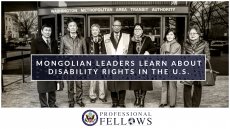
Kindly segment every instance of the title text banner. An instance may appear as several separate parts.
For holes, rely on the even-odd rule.
[[[205,80],[205,55],[32,55],[32,80]]]

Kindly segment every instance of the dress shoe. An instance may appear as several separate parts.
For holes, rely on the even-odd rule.
[[[119,104],[119,107],[123,108],[127,107],[123,104]]]
[[[74,103],[70,103],[69,106],[69,108],[73,108],[74,107]]]
[[[141,99],[140,98],[136,98],[134,104],[134,106],[139,106],[140,105],[140,101]]]
[[[113,105],[112,103],[112,108],[116,108],[118,106],[115,102]]]
[[[141,90],[140,98],[140,102],[139,107],[141,107],[141,108],[145,107],[145,100],[146,92],[148,91],[145,91]]]
[[[139,107],[143,108],[145,106],[145,102],[144,99],[141,99],[139,106]]]
[[[135,99],[134,104],[134,106],[139,106],[140,102],[141,98],[140,100],[140,95],[138,90],[134,90]]]
[[[47,106],[41,106],[41,108],[50,108]]]
[[[50,108],[58,108],[58,106],[57,105],[54,105],[50,106]]]
[[[99,98],[99,100],[101,100],[103,102],[107,102],[107,101],[104,97],[104,99]]]
[[[142,104],[140,104],[139,107],[141,108],[145,107],[144,103]]]
[[[96,99],[90,99],[91,104],[92,103],[95,103],[96,101]]]
[[[167,104],[160,104],[159,107],[162,108],[165,106],[167,106]]]
[[[85,107],[85,104],[81,101],[76,103],[81,107]]]

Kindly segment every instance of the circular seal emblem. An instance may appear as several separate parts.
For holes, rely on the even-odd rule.
[[[128,121],[129,124],[131,125],[135,124],[135,119],[133,118],[129,118]]]
[[[98,120],[98,116],[96,112],[93,110],[86,110],[82,115],[82,120],[84,124],[88,126],[92,126],[96,124]]]

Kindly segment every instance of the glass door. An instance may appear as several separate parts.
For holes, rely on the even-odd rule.
[[[131,34],[132,35],[133,33],[134,25],[136,22],[136,15],[113,15],[113,19],[112,23],[113,22],[116,20],[117,20],[121,21],[122,29],[121,31],[125,33]]]
[[[57,29],[56,31],[57,27],[56,29],[57,23],[57,22],[56,18],[57,20],[56,16],[52,15],[54,16],[45,16],[41,17],[41,28],[42,26],[42,25],[47,24],[51,25],[52,26],[51,30],[52,29],[51,37],[52,39],[56,39],[57,41]],[[39,33],[42,33],[40,31],[39,29]]]
[[[176,31],[176,32],[177,41],[182,45],[185,40],[186,40],[187,32],[186,34],[187,30],[187,20],[186,16],[164,16],[164,23],[163,21],[164,26],[163,33],[165,37],[165,32],[168,28],[175,29]]]
[[[93,15],[95,16],[88,16],[88,36],[92,35],[91,34],[91,30],[90,32],[91,27],[93,24],[97,24],[100,25],[100,31],[101,35],[103,35],[111,32],[111,26],[110,28],[111,24],[111,16],[103,16],[105,15],[100,16],[96,15],[98,16]]]
[[[144,29],[144,34],[150,37],[153,43],[157,46],[158,50],[157,54],[158,53],[159,53],[161,41],[162,41],[162,35],[161,37],[162,33],[161,31],[162,25],[162,16],[152,15],[140,15],[139,18],[139,22],[143,25]]]
[[[85,31],[86,33],[85,28],[85,16],[79,15],[62,15],[62,36],[66,34],[67,34],[68,30],[67,32],[67,23],[70,19],[75,21],[77,23],[78,27],[78,32],[84,37],[86,36]]]

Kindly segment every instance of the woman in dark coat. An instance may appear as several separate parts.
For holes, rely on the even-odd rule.
[[[56,41],[51,39],[50,37],[51,35],[51,26],[49,25],[43,25],[41,31],[42,35],[32,42],[31,47],[31,54],[58,54],[58,46]],[[39,94],[39,98],[41,106],[42,107],[58,107],[55,105],[56,99],[56,95],[55,91],[57,90],[57,83],[54,81],[38,81],[37,84],[37,89]],[[48,95],[48,96],[46,95],[47,93]],[[48,99],[48,104],[47,102]]]
[[[131,51],[128,53],[138,54],[142,54],[147,55],[156,53],[157,50],[150,37],[146,36],[143,35],[143,27],[140,23],[136,23],[134,27],[134,36],[131,38],[131,42],[129,47]],[[144,107],[145,96],[147,91],[153,90],[152,83],[152,81],[133,81],[131,82],[130,83],[130,90],[134,90],[135,99],[134,106],[137,106]]]
[[[190,27],[189,31],[188,32],[189,39],[184,43],[184,45],[182,53],[185,54],[205,54],[206,56],[206,60],[210,60],[210,56],[209,45],[206,41],[200,39],[200,31],[198,27]],[[201,100],[202,90],[202,86],[200,81],[185,81],[183,82],[184,86],[184,107],[199,107]],[[192,91],[192,86],[194,86],[194,88]]]

